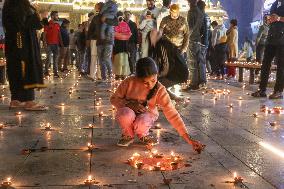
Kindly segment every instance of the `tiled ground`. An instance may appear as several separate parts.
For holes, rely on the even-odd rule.
[[[191,105],[180,111],[192,136],[207,145],[205,152],[200,155],[194,153],[191,149],[177,134],[166,121],[161,112],[159,121],[162,127],[160,131],[154,130],[153,134],[159,137],[160,143],[156,148],[165,154],[172,150],[181,155],[192,166],[169,172],[154,172],[137,170],[124,163],[134,152],[144,153],[146,149],[137,143],[127,148],[120,148],[115,145],[120,136],[120,130],[113,118],[114,114],[108,101],[110,93],[106,90],[110,89],[110,83],[96,83],[83,78],[78,80],[78,75],[73,71],[68,77],[62,80],[48,80],[49,88],[36,93],[38,101],[49,105],[50,110],[45,113],[22,111],[22,117],[14,116],[18,110],[8,110],[9,98],[8,86],[0,89],[0,93],[6,96],[0,100],[0,121],[7,126],[0,131],[0,181],[12,176],[13,188],[28,189],[32,188],[53,189],[117,188],[126,189],[138,188],[215,189],[249,188],[254,189],[284,189],[284,157],[276,154],[261,146],[258,142],[266,142],[284,152],[284,115],[273,115],[261,113],[258,118],[254,118],[252,114],[259,111],[260,105],[265,104],[271,107],[278,105],[283,106],[283,101],[256,100],[247,95],[248,90],[237,87],[220,82],[209,82],[209,87],[217,89],[228,89],[233,92],[229,95],[216,95],[216,101],[213,94],[202,95],[201,91],[182,94],[191,97]],[[244,178],[243,184],[235,185],[225,182],[233,179],[233,172],[236,172]],[[90,173],[98,183],[92,187],[84,186],[84,181]],[[93,141],[99,149],[93,150],[91,154],[86,151],[87,143]],[[96,98],[102,98],[102,106],[94,107],[94,90],[98,91]],[[45,122],[50,122],[55,130],[47,132],[43,128]],[[97,116],[100,110],[109,115],[102,120]],[[279,125],[273,128],[268,124],[273,121],[277,121]],[[71,95],[67,91],[79,80]],[[83,129],[94,122],[95,129]],[[169,185],[164,183],[164,178],[173,180]],[[24,153],[23,149],[30,149],[32,153]],[[64,109],[59,103],[65,103]],[[232,103],[234,108],[227,108]],[[243,100],[239,100],[238,96],[242,96]]]

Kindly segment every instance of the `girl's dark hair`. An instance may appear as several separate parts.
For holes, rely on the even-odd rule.
[[[237,26],[238,25],[238,21],[236,19],[232,19],[230,22],[230,24],[234,25],[232,26]]]
[[[142,58],[138,60],[136,67],[136,76],[139,78],[143,78],[153,75],[158,74],[158,69],[156,63],[153,59],[149,57],[144,57],[146,58]]]
[[[153,59],[149,57],[145,57],[138,60],[136,67],[136,76],[139,78],[144,78],[153,75],[158,74],[158,69],[156,63]],[[142,105],[147,106],[149,100],[153,97],[156,92],[158,88],[158,82],[157,82],[154,87],[150,90],[147,96],[146,101],[146,102]]]

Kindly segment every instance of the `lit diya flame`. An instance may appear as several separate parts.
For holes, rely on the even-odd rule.
[[[241,97],[237,98],[240,100],[243,100],[243,98]]]
[[[47,123],[45,127],[45,130],[51,130],[51,124],[49,123]]]
[[[94,184],[94,180],[93,180],[91,175],[89,175],[87,179],[84,181],[85,185],[90,185]]]
[[[7,178],[7,180],[2,182],[2,184],[0,184],[4,187],[8,187],[12,185],[11,177]]]
[[[161,169],[161,163],[159,161],[154,167],[155,172],[156,171],[160,171]]]
[[[258,117],[258,113],[253,113],[253,117],[257,118]]]
[[[15,115],[17,116],[21,116],[23,114],[20,112],[16,112]]]
[[[2,98],[6,97],[2,94],[1,97]]]
[[[93,128],[93,125],[91,124],[88,125],[89,128]]]
[[[65,105],[65,103],[60,103],[60,106],[64,107]]]
[[[230,103],[229,108],[233,108],[233,104],[231,104]]]
[[[103,117],[104,115],[103,111],[102,110],[99,114],[99,117]]]
[[[95,146],[90,143],[87,144],[88,150],[93,150],[94,147]]]
[[[239,176],[238,177],[236,172],[234,172],[234,184],[242,183],[243,182],[243,178]]]
[[[0,130],[4,128],[4,124],[2,123],[0,123]]]

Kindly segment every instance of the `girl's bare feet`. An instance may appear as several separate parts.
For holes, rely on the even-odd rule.
[[[27,103],[26,101],[24,108],[25,106],[25,110],[32,111],[44,111],[48,110],[48,107],[44,105],[39,104],[32,101],[28,101]]]
[[[10,110],[12,108],[20,108],[24,107],[24,103],[21,102],[17,100],[12,100],[10,103],[10,108],[9,106]]]

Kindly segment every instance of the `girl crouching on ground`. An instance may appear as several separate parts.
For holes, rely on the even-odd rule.
[[[135,141],[134,140],[135,135],[137,135],[141,142],[145,144],[156,144],[157,140],[149,136],[149,131],[150,129],[158,118],[158,114],[157,105],[161,108],[167,119],[170,123],[172,125],[188,144],[191,144],[194,150],[200,153],[204,147],[201,143],[190,138],[184,123],[179,114],[172,104],[169,96],[165,87],[157,81],[158,73],[158,69],[154,60],[148,57],[140,59],[137,63],[136,76],[132,76],[123,81],[111,98],[111,102],[117,109],[116,120],[121,128],[122,130],[122,137],[117,144],[119,146],[128,146]]]

